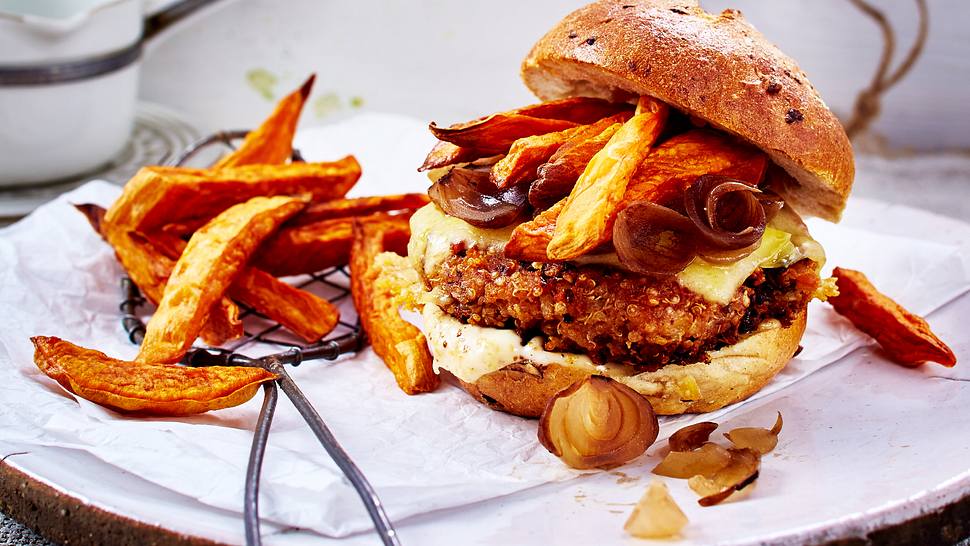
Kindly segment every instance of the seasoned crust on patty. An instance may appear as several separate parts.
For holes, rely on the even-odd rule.
[[[818,282],[815,263],[804,260],[785,270],[758,270],[727,305],[710,302],[681,286],[674,277],[646,277],[603,266],[560,263],[538,264],[507,259],[499,252],[472,248],[460,249],[429,272],[425,281],[439,294],[438,304],[446,313],[471,325],[514,329],[526,339],[541,333],[548,351],[585,353],[596,362],[620,362],[651,370],[667,364],[702,361],[708,351],[737,342],[741,335],[754,329],[765,319],[776,318],[787,324],[794,315],[805,308]]]

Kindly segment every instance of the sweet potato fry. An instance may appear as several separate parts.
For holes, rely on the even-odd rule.
[[[36,336],[31,339],[35,347],[35,362],[39,369],[69,391],[85,399],[115,410],[165,416],[183,416],[240,405],[253,397],[261,383],[273,380],[275,376],[262,368],[236,367],[207,367],[197,368],[173,365],[121,361],[94,350],[84,348],[55,337]]]
[[[519,224],[513,231],[508,242],[504,248],[504,254],[507,258],[519,260],[544,262],[549,261],[546,250],[555,230],[556,220],[567,201],[563,199],[553,206],[537,215],[533,220]]]
[[[833,272],[840,294],[827,300],[838,313],[846,317],[859,329],[876,339],[891,359],[906,366],[914,367],[926,362],[935,362],[951,368],[956,364],[956,357],[952,350],[932,332],[927,322],[922,318],[908,311],[890,298],[878,291],[862,272],[836,267]]]
[[[629,113],[621,113],[586,126],[567,140],[548,160],[537,169],[537,180],[530,185],[529,200],[534,207],[545,208],[557,202],[568,195],[594,155],[601,150],[617,131],[630,117]]]
[[[269,238],[255,254],[252,261],[252,265],[277,276],[284,276],[313,273],[331,267],[348,263],[353,236],[352,232],[353,218],[337,218],[294,227],[285,227]]]
[[[443,128],[432,123],[430,129],[441,141],[434,147],[418,170],[424,171],[506,153],[514,142],[518,139],[562,130],[572,126],[589,124],[608,116],[631,109],[630,105],[622,103],[613,103],[600,99],[581,97],[544,102],[505,112],[499,113]]]
[[[219,300],[261,242],[283,222],[305,206],[303,199],[279,196],[275,197],[255,197],[244,203],[230,207],[193,235],[175,266],[158,307],[146,327],[146,333],[137,360],[144,362],[178,362],[198,335],[206,316],[214,303]]]
[[[421,172],[459,163],[469,162],[489,155],[478,150],[460,147],[449,142],[443,141],[439,141],[431,150],[423,163],[417,170]]]
[[[282,99],[271,114],[259,127],[248,134],[243,142],[236,150],[220,159],[212,168],[218,169],[255,164],[283,164],[292,156],[292,142],[300,115],[306,100],[310,93],[316,76],[312,74],[300,88]]]
[[[352,237],[353,217],[323,220],[308,224],[291,226],[289,221],[282,229],[267,240],[257,252],[253,259],[253,265],[277,276],[285,276],[314,273],[331,267],[348,264]],[[392,216],[382,212],[374,212],[370,216],[384,219],[397,218],[406,224],[415,209],[408,208],[398,211]]]
[[[612,102],[602,99],[587,97],[569,97],[567,98],[547,101],[520,108],[506,113],[512,113],[541,118],[566,120],[583,125],[589,124],[609,116],[626,111],[631,111],[635,108],[631,104],[619,102]]]
[[[400,388],[407,394],[415,394],[432,391],[439,385],[441,379],[433,372],[432,359],[424,335],[415,327],[401,318],[393,294],[381,291],[377,282],[378,271],[374,266],[375,257],[386,250],[401,252],[406,245],[409,237],[408,225],[404,220],[395,217],[390,219],[356,219],[353,226],[354,240],[350,260],[352,296],[364,329],[377,355],[381,357],[392,372]]]
[[[335,328],[339,319],[339,310],[333,305],[324,299],[279,280],[264,271],[252,267],[244,269],[229,288],[229,295],[282,325],[307,342],[318,341]]]
[[[315,202],[343,197],[360,177],[360,165],[352,155],[335,162],[325,163],[295,163],[283,165],[251,165],[218,170],[192,169],[176,167],[143,167],[126,185],[122,194],[109,209],[105,219],[109,224],[145,233],[153,231],[166,224],[188,220],[203,223],[231,206],[257,196],[296,195],[307,195]]]
[[[569,260],[589,252],[610,238],[613,225],[629,181],[636,169],[648,154],[652,145],[662,130],[667,117],[668,109],[666,104],[644,95],[639,101],[636,114],[619,129],[602,150],[593,157],[571,192],[557,220],[554,234],[547,248],[549,258]]]
[[[222,297],[214,303],[207,314],[202,328],[198,335],[209,346],[219,346],[229,341],[240,338],[245,334],[238,306],[235,302],[226,297]]]
[[[745,145],[732,141],[727,137],[703,130],[695,130],[674,137],[652,150],[633,176],[617,209],[621,210],[626,206],[639,200],[645,200],[666,204],[681,198],[684,188],[703,174],[721,174],[754,184],[758,183],[765,172],[767,160],[763,153]],[[560,201],[536,217],[533,221],[524,223],[515,229],[505,251],[507,258],[540,260],[541,250],[551,239],[564,203]]]
[[[261,314],[277,322],[307,342],[315,342],[334,329],[339,319],[339,311],[329,302],[311,293],[294,287],[261,270],[251,267],[244,267],[227,291],[234,300],[242,302]],[[157,232],[149,237],[153,245],[163,250],[167,257],[178,259],[184,250],[186,242],[165,232]],[[213,320],[211,313],[207,325]]]
[[[309,205],[299,214],[288,222],[285,227],[295,227],[331,219],[364,216],[379,212],[401,211],[408,209],[417,209],[425,205],[430,201],[426,193],[406,193],[408,194],[385,195],[366,197],[336,199]]]
[[[579,131],[583,130],[587,126],[578,126],[566,130],[520,138],[513,142],[507,155],[494,164],[490,171],[490,179],[498,188],[507,188],[522,181],[535,178],[538,167],[547,161],[554,152]]]
[[[666,206],[681,199],[685,188],[703,174],[721,174],[756,185],[761,181],[767,166],[767,158],[763,152],[720,133],[706,130],[693,130],[673,137],[654,149],[636,171],[627,188],[622,202],[628,204],[641,200],[646,200]]]
[[[139,233],[117,228],[108,230],[109,225],[102,221],[106,210],[96,205],[81,205],[77,207],[88,219],[92,226],[115,250],[116,256],[130,278],[148,300],[157,305],[161,301],[168,279],[181,252],[181,246],[173,255]],[[210,310],[200,335],[206,344],[218,346],[243,335],[243,324],[239,317],[239,308],[227,298],[221,298]]]
[[[473,149],[483,156],[506,153],[515,140],[528,136],[548,133],[576,127],[576,123],[564,120],[539,118],[518,114],[494,114],[484,119],[466,124],[460,124],[445,128],[439,127],[432,123],[429,130],[438,138],[454,144],[461,148]]]

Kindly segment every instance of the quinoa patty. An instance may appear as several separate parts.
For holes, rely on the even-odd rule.
[[[546,350],[588,354],[596,363],[617,362],[653,370],[669,363],[695,362],[704,358],[705,352],[737,342],[740,336],[755,329],[764,320],[774,318],[787,325],[793,316],[805,308],[819,282],[814,262],[803,260],[786,269],[759,269],[751,276],[727,305],[713,303],[681,286],[674,277],[653,277],[634,274],[604,266],[522,262],[505,258],[501,253],[472,249],[458,249],[427,276],[426,283],[442,296],[438,302],[443,311],[466,323],[486,327],[514,329],[526,340],[541,333]]]

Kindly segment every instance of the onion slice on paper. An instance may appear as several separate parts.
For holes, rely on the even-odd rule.
[[[711,434],[718,426],[718,423],[708,422],[702,422],[684,427],[673,433],[668,439],[668,445],[671,451],[686,452],[699,448],[708,441]]]

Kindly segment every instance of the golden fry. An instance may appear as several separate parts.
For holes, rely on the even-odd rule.
[[[636,114],[617,131],[604,148],[597,153],[589,163],[568,197],[556,224],[554,235],[547,248],[547,255],[553,259],[569,260],[589,252],[610,239],[613,225],[629,181],[636,169],[647,156],[654,142],[662,130],[668,114],[668,107],[660,101],[645,96],[640,99]]]
[[[108,210],[104,220],[112,225],[146,233],[154,231],[167,224],[191,220],[200,225],[231,206],[257,196],[308,195],[313,202],[342,198],[361,176],[360,164],[351,155],[338,161],[329,163],[295,163],[283,165],[252,165],[216,170],[194,169],[174,167],[143,167],[126,185],[122,194]]]
[[[280,197],[257,197],[228,209],[194,234],[177,262],[166,286],[163,297],[147,326],[145,336],[137,359],[142,362],[177,362],[185,353],[200,332],[204,320],[213,304],[220,299],[239,272],[243,269],[257,246],[283,222],[303,208],[306,202],[298,198]]]
[[[956,357],[952,350],[932,332],[927,322],[922,318],[908,311],[892,299],[878,291],[862,272],[836,267],[832,274],[837,280],[839,295],[827,299],[838,313],[846,317],[858,328],[877,340],[891,359],[906,366],[917,366],[928,361],[951,367],[956,364]]]
[[[35,347],[35,362],[39,369],[69,391],[87,400],[116,410],[166,416],[182,416],[240,405],[253,397],[261,383],[273,380],[276,376],[260,368],[236,367],[203,367],[197,368],[173,365],[123,361],[111,358],[100,352],[77,346],[58,338],[37,336],[30,339]]]
[[[401,252],[406,246],[410,233],[408,223],[403,219],[395,217],[388,219],[357,219],[353,225],[354,239],[350,258],[351,280],[351,292],[364,329],[376,354],[382,358],[395,377],[400,388],[407,394],[416,394],[435,390],[441,381],[432,368],[432,359],[424,335],[414,326],[401,318],[393,294],[381,290],[377,279],[379,272],[374,265],[375,257],[386,250]]]
[[[311,75],[300,88],[282,99],[271,114],[259,127],[248,134],[243,142],[236,150],[220,159],[212,168],[217,169],[255,164],[271,165],[284,163],[290,159],[292,154],[292,142],[301,112],[315,80],[315,75]]]

